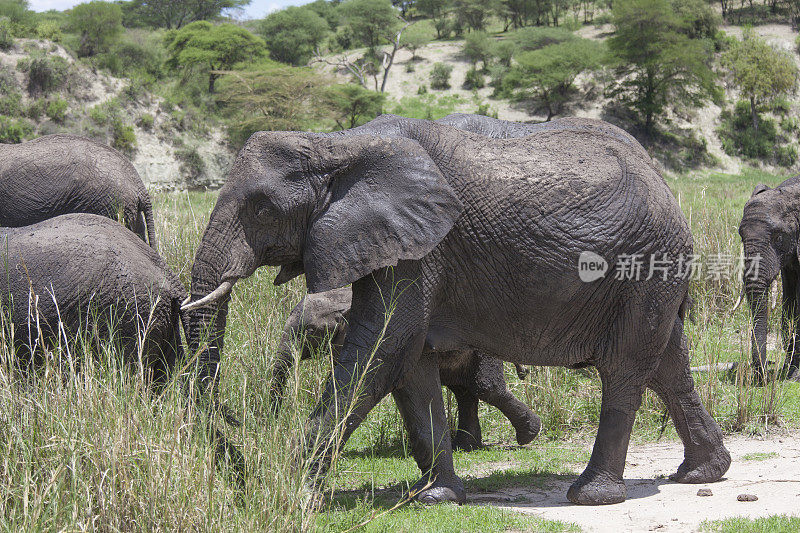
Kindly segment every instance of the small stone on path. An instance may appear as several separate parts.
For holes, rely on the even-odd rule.
[[[741,502],[751,502],[759,500],[757,499],[759,498],[755,495],[751,494],[741,494],[737,496],[737,500]]]
[[[697,496],[705,497],[712,496],[713,496],[712,490],[707,488],[702,488],[697,491]]]

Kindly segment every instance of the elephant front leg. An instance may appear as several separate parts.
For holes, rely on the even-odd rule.
[[[798,301],[800,301],[800,286],[797,279],[798,275],[797,270],[783,269],[782,274],[783,293],[782,302],[782,326],[786,356],[785,363],[781,373],[788,379],[795,381],[800,381],[800,352],[800,316],[798,316]]]
[[[465,493],[462,481],[454,472],[450,434],[442,398],[437,359],[434,355],[425,355],[407,374],[404,380],[404,385],[393,392],[394,398],[408,430],[412,453],[424,476],[412,487],[411,491],[417,501],[431,504],[447,502],[465,503]]]
[[[568,490],[567,497],[572,503],[588,505],[610,504],[622,502],[626,499],[627,493],[623,477],[626,456],[636,412],[640,406],[644,388],[644,375],[640,384],[632,374],[636,371],[630,368],[624,376],[622,368],[613,373],[598,368],[602,382],[602,397],[599,427],[589,464],[584,471]]]

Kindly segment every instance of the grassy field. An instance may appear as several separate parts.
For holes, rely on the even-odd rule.
[[[276,420],[269,415],[269,371],[283,321],[305,290],[301,279],[280,287],[273,286],[274,270],[266,267],[236,286],[231,304],[221,379],[223,401],[244,419],[241,428],[227,428],[228,435],[241,446],[248,463],[247,493],[240,495],[214,465],[211,444],[194,421],[176,383],[155,401],[140,379],[121,368],[112,347],[86,359],[93,361],[78,375],[64,376],[53,362],[44,369],[35,384],[23,381],[5,365],[0,366],[0,529],[34,531],[86,529],[95,530],[266,530],[271,531],[346,530],[368,521],[365,531],[417,531],[421,522],[427,531],[577,531],[577,527],[485,507],[423,507],[411,505],[391,510],[420,476],[408,450],[399,415],[390,399],[384,400],[353,435],[332,473],[321,510],[310,504],[303,465],[296,466],[298,436],[330,365],[325,358],[299,366],[290,381],[287,402]],[[578,372],[557,368],[535,368],[524,382],[509,372],[509,386],[543,418],[543,433],[532,445],[516,447],[513,429],[497,410],[482,405],[481,412],[486,450],[455,454],[456,470],[464,477],[468,492],[478,493],[506,486],[543,485],[554,476],[577,476],[589,459],[582,443],[593,438],[599,416],[600,386],[594,371]],[[743,206],[756,183],[778,184],[782,178],[749,170],[740,176],[703,174],[667,178],[691,224],[697,252],[706,257],[720,252],[737,258],[741,251],[737,229]],[[757,432],[777,423],[794,428],[800,420],[799,385],[777,382],[762,388],[752,387],[745,371],[733,377],[715,373],[698,375],[697,385],[707,407],[727,432]],[[693,283],[694,322],[687,326],[694,364],[749,360],[748,313],[745,307],[731,313],[742,283],[737,278],[717,280],[702,279]],[[160,193],[155,196],[160,249],[167,261],[188,286],[192,256],[215,200],[215,193]],[[654,394],[648,393],[636,421],[633,442],[666,439],[677,438],[671,422],[663,428],[664,407]],[[737,522],[708,524],[709,531],[738,529]],[[790,518],[774,517],[774,524],[790,528]],[[448,395],[445,403],[454,415],[454,400]],[[769,356],[780,361],[782,355],[776,351]]]

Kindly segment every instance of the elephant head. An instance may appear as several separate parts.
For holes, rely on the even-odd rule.
[[[743,283],[744,289],[753,317],[752,347],[754,370],[761,377],[765,368],[769,305],[769,289],[779,273],[783,273],[783,320],[784,328],[795,313],[796,305],[797,272],[800,231],[797,210],[800,191],[793,183],[786,182],[773,190],[765,185],[757,185],[744,208],[744,213],[739,229],[744,248],[745,264]]]
[[[206,334],[209,341],[198,357],[200,382],[214,384],[223,343],[229,293],[236,280],[250,276],[259,266],[270,265],[282,267],[274,283],[281,284],[304,272],[309,292],[315,293],[345,286],[385,266],[395,265],[401,259],[419,259],[429,253],[449,232],[462,209],[460,201],[427,152],[416,141],[405,138],[383,138],[373,135],[335,136],[289,132],[261,132],[253,135],[238,155],[209,220],[193,264],[191,289],[192,301],[182,308],[189,312],[189,347],[195,354]]]

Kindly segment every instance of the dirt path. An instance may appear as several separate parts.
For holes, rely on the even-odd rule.
[[[726,443],[734,462],[723,481],[706,485],[686,485],[670,482],[667,477],[682,461],[684,447],[678,442],[632,446],[629,452],[625,475],[629,499],[621,504],[599,507],[583,507],[570,504],[565,496],[571,480],[555,480],[543,489],[514,488],[472,495],[468,498],[470,503],[496,505],[548,519],[577,523],[584,531],[597,532],[648,531],[696,531],[704,520],[717,520],[736,516],[759,517],[780,514],[800,515],[800,434],[769,437],[763,440],[739,436],[726,438]],[[739,494],[753,494],[759,498],[754,502],[741,502],[736,499]],[[697,496],[698,488],[712,490],[713,496]]]

